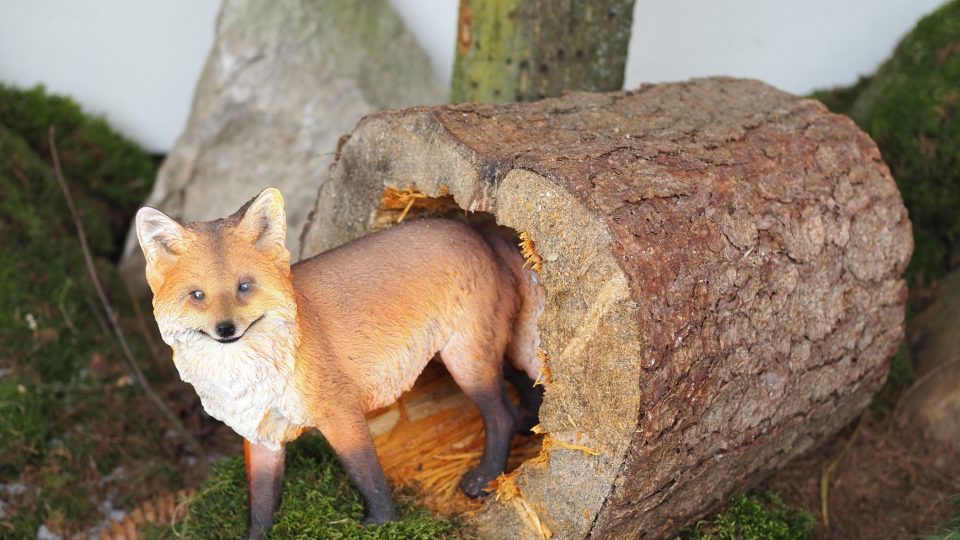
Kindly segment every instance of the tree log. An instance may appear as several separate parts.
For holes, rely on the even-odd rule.
[[[545,457],[523,464],[513,478],[518,491],[490,500],[470,519],[486,538],[514,538],[551,532],[558,538],[662,538],[718,507],[732,494],[749,489],[785,463],[838,431],[865,407],[886,376],[889,360],[902,339],[906,288],[901,276],[912,251],[911,227],[898,190],[874,143],[847,118],[758,82],[722,78],[642,87],[635,91],[600,94],[576,93],[528,104],[440,106],[379,113],[366,117],[342,144],[303,234],[301,256],[309,256],[369,232],[387,209],[385,188],[414,188],[418,194],[455,201],[459,214],[490,213],[499,223],[531,238],[542,261],[541,276],[548,302],[539,326],[550,375],[541,412]]]
[[[454,102],[497,102],[528,101],[555,96],[570,90],[606,91],[623,89],[624,71],[633,18],[634,0],[460,0],[458,31],[451,97]]]

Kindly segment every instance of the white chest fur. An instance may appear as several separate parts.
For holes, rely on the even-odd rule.
[[[275,449],[286,440],[287,432],[308,423],[302,397],[294,379],[295,355],[297,340],[294,324],[267,316],[235,343],[223,344],[196,332],[167,328],[158,320],[164,340],[174,349],[174,362],[183,380],[193,385],[207,414],[222,421],[239,434],[252,442]]]

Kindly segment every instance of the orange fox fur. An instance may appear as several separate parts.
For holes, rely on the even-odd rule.
[[[464,490],[475,497],[502,470],[518,414],[503,392],[503,355],[533,380],[539,372],[537,321],[543,308],[544,291],[518,251],[501,239],[483,235],[463,223],[437,219],[413,221],[368,236],[292,265],[285,244],[286,224],[282,198],[278,190],[269,187],[229,218],[181,225],[155,209],[142,208],[136,218],[138,238],[147,260],[147,278],[154,295],[154,313],[164,340],[174,351],[174,362],[183,379],[194,386],[206,410],[246,439],[252,537],[269,529],[278,496],[284,444],[310,428],[318,428],[334,448],[365,499],[368,523],[394,519],[390,496],[363,414],[392,403],[411,386],[428,362],[438,353],[457,384],[475,401],[484,416],[487,440],[482,463],[464,479]]]

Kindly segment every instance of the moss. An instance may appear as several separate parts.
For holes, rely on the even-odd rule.
[[[80,530],[98,515],[87,494],[98,488],[97,479],[121,462],[143,456],[147,447],[159,452],[163,426],[144,425],[142,420],[130,415],[134,393],[114,388],[120,362],[119,353],[87,275],[75,227],[52,169],[47,138],[48,125],[55,125],[64,174],[80,211],[98,270],[114,306],[127,318],[131,303],[114,267],[131,217],[150,189],[156,166],[146,152],[113,132],[103,120],[85,114],[68,98],[47,95],[42,89],[20,90],[0,85],[0,239],[0,366],[5,374],[0,377],[0,483],[27,481],[29,493],[6,507],[6,515],[0,519],[0,536],[36,536],[36,526],[45,522],[71,532]],[[130,343],[141,358],[147,347],[137,339]],[[130,434],[118,435],[112,431],[130,427]]]
[[[97,510],[91,499],[91,494],[76,489],[82,480],[78,476],[78,472],[70,469],[46,471],[42,477],[40,496],[44,510],[43,514],[45,522],[58,529],[69,524],[89,521],[97,515]]]
[[[681,531],[677,539],[717,540],[805,540],[811,538],[816,521],[814,516],[805,510],[789,507],[774,494],[766,493],[761,495],[745,495],[736,500],[728,509],[708,520],[701,521]]]
[[[850,109],[857,98],[863,90],[871,81],[871,77],[861,77],[856,83],[851,86],[817,90],[808,97],[822,102],[830,110],[837,113],[846,114]]]
[[[16,540],[31,539],[37,537],[37,530],[43,522],[38,512],[18,512],[0,524],[0,540]]]
[[[150,156],[109,129],[103,121],[83,114],[75,103],[65,98],[46,95],[41,88],[26,91],[0,86],[0,236],[5,240],[0,250],[0,346],[17,364],[39,374],[43,380],[64,382],[74,377],[82,360],[103,349],[105,337],[96,312],[94,296],[85,272],[73,222],[50,165],[46,126],[55,125],[64,172],[82,216],[91,248],[99,257],[105,283],[112,284],[115,307],[129,306],[112,264],[135,208],[146,196],[156,172]]]
[[[360,527],[363,511],[361,498],[349,482],[335,455],[320,437],[306,436],[288,447],[282,503],[270,538],[280,539],[338,538],[347,539],[411,539],[462,538],[464,533],[457,524],[446,519],[433,519],[425,510],[415,507],[409,498],[401,494],[397,497],[401,520],[381,526]],[[150,535],[157,538],[173,537],[191,539],[240,538],[245,533],[247,508],[244,465],[240,457],[219,463],[192,501],[186,519],[168,532],[153,530]]]
[[[5,478],[19,471],[30,461],[35,459],[43,454],[48,425],[47,414],[53,409],[41,386],[16,376],[0,379],[0,470]]]
[[[83,211],[92,249],[98,254],[115,258],[119,253],[132,215],[148,194],[156,175],[156,166],[145,150],[113,131],[102,118],[85,114],[75,102],[63,96],[48,95],[41,86],[26,90],[0,85],[0,124],[20,136],[45,165],[49,163],[48,127],[55,126],[58,149],[63,168],[79,207]],[[58,188],[51,193],[45,183],[32,192],[43,197],[20,201],[28,204],[20,210],[33,212],[35,221],[55,220],[60,227],[73,228],[68,213],[50,214],[43,211],[62,208]]]

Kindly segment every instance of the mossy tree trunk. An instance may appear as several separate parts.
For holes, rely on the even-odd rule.
[[[458,25],[458,36],[451,96],[453,102],[496,102],[529,101],[558,95],[567,90],[605,91],[622,89],[627,49],[632,23],[633,0],[461,0]]]

